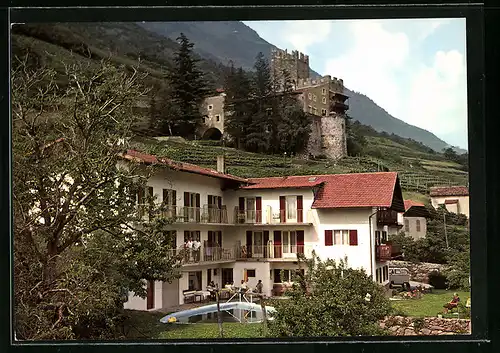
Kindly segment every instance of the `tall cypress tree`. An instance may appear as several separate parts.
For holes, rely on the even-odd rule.
[[[194,44],[182,33],[177,39],[180,43],[180,47],[174,55],[174,64],[169,74],[172,90],[172,100],[178,108],[180,113],[174,120],[171,125],[174,132],[184,137],[192,137],[195,135],[197,126],[201,123],[202,117],[199,110],[200,103],[208,94],[207,83],[202,72],[198,67],[199,59],[195,58],[193,51]]]

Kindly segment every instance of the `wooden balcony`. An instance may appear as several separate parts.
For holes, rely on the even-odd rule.
[[[236,253],[235,248],[209,247],[205,247],[201,246],[199,249],[195,250],[182,247],[174,250],[170,250],[170,255],[178,258],[182,265],[192,265],[208,263],[221,262],[228,262],[236,260]]]
[[[383,244],[381,245],[377,245],[376,248],[376,260],[382,262],[388,261],[392,259],[392,245],[388,244]]]
[[[397,212],[389,209],[390,210],[378,210],[377,213],[377,224],[384,226],[385,225],[390,226],[399,225],[398,220],[398,216]]]
[[[237,205],[234,210],[234,224],[266,224],[264,225],[276,224],[284,225],[289,224],[312,224],[312,216],[309,211],[306,216],[304,221],[304,209],[294,209],[292,213],[287,213],[286,210],[279,210],[275,211],[268,207],[264,210],[240,210]]]

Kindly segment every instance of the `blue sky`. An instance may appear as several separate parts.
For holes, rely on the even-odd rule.
[[[296,21],[253,21],[244,23],[252,28],[265,40],[283,49],[298,50],[310,55],[310,67],[322,75],[330,75],[341,78],[349,89],[365,94],[396,118],[430,131],[451,145],[467,148],[467,107],[465,19],[395,19],[391,20],[334,20]]]

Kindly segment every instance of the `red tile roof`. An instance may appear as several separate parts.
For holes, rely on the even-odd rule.
[[[379,173],[339,174],[327,175],[318,175],[264,178],[249,179],[249,181],[255,185],[243,187],[247,189],[296,188],[311,187],[323,184],[317,194],[312,206],[314,208],[340,208],[363,207],[391,207],[395,190],[398,183],[397,173],[393,172],[381,172]]]
[[[305,188],[312,187],[320,185],[325,182],[321,180],[316,176],[309,176],[305,177],[301,176],[290,176],[286,177],[280,177],[258,178],[252,178],[248,181],[254,185],[250,185],[241,187],[243,189],[270,189],[293,188]]]
[[[430,190],[430,195],[431,197],[442,196],[467,196],[469,195],[469,191],[467,187],[463,186],[451,186],[449,187],[431,187]]]
[[[426,206],[422,203],[417,202],[412,200],[404,200],[405,211],[407,211],[412,207],[424,207]]]
[[[453,199],[451,200],[445,200],[445,204],[458,204],[458,199]]]
[[[133,150],[126,150],[128,151],[120,156],[129,160],[130,160],[147,164],[156,164],[168,167],[172,169],[187,172],[208,176],[217,178],[247,183],[247,179],[242,178],[228,174],[220,173],[213,169],[205,168],[192,164],[180,162],[177,162],[167,158],[154,156],[154,155],[147,154]]]

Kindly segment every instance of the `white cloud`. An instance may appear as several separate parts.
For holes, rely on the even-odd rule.
[[[302,20],[300,21],[285,21],[285,24],[283,28],[282,34],[287,41],[297,50],[305,53],[311,45],[316,43],[327,42],[331,31],[332,22],[324,20],[316,20],[308,21]]]
[[[347,87],[353,90],[358,91],[368,96],[391,114],[397,116],[400,111],[401,91],[397,81],[398,77],[397,71],[404,69],[409,53],[409,39],[403,32],[389,32],[383,28],[381,20],[365,20],[363,21],[348,21],[347,28],[352,34],[352,47],[343,55],[326,62],[324,73],[343,78]]]
[[[467,100],[466,67],[464,56],[455,49],[447,52],[439,51],[435,54],[433,66],[422,66],[413,76],[408,98],[408,113],[405,120],[411,123],[433,132],[450,140],[450,136],[455,136],[450,143],[463,145],[463,141],[467,141]]]

